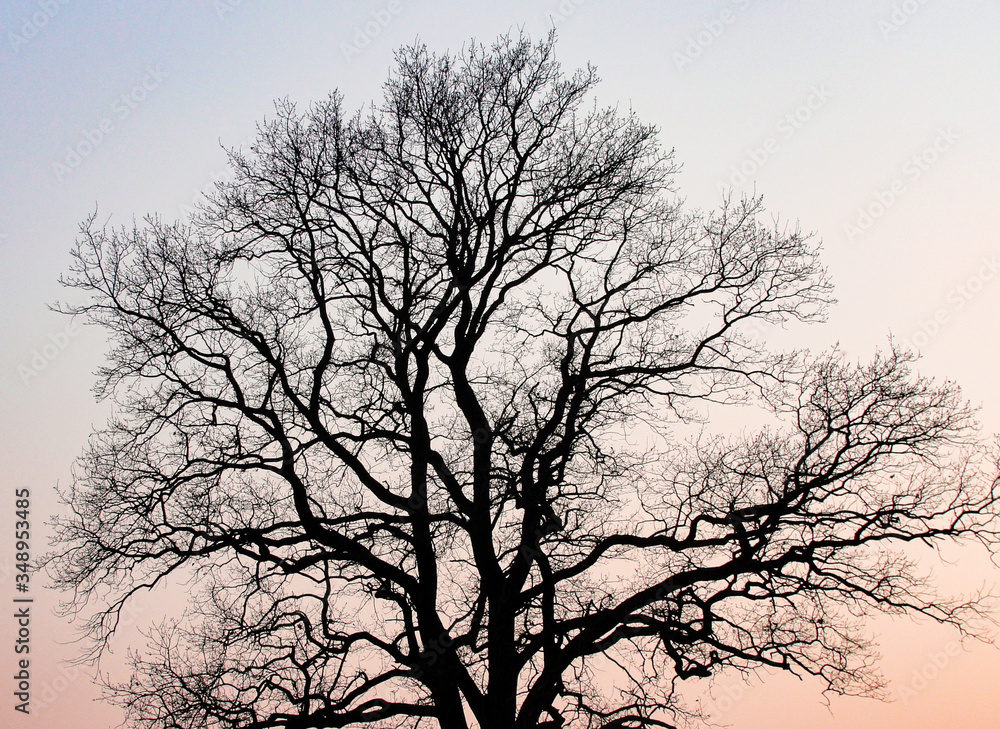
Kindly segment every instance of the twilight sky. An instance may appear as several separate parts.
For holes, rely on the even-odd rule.
[[[0,7],[0,459],[4,521],[0,548],[0,727],[105,729],[121,721],[116,709],[92,701],[99,693],[82,669],[62,663],[76,653],[67,621],[52,614],[59,600],[37,575],[32,581],[31,716],[14,712],[14,491],[31,490],[32,552],[45,551],[45,522],[56,509],[55,486],[66,483],[89,431],[110,413],[91,396],[92,371],[102,363],[102,338],[45,308],[63,295],[57,283],[79,223],[93,212],[120,225],[150,214],[177,219],[226,168],[223,146],[246,146],[258,121],[273,114],[273,100],[287,97],[303,106],[339,88],[351,110],[378,98],[396,47],[418,39],[434,51],[456,50],[473,38],[488,44],[499,34],[521,28],[538,39],[555,23],[558,56],[568,71],[592,61],[602,78],[597,101],[635,109],[642,120],[660,126],[662,142],[683,166],[676,185],[691,207],[712,208],[728,193],[760,193],[770,213],[820,237],[839,301],[827,323],[776,333],[777,346],[840,347],[864,361],[891,335],[921,350],[920,372],[960,382],[988,433],[1000,432],[1000,386],[996,378],[1000,321],[1000,6],[992,0],[673,0],[667,3],[636,0],[445,0],[194,0],[118,2],[107,0],[6,0]],[[880,619],[870,624],[882,647],[893,703],[821,696],[815,682],[762,674],[747,685],[734,675],[693,687],[717,719],[738,729],[995,728],[1000,654],[996,647],[961,643],[956,633],[926,623]],[[1000,574],[979,551],[947,549],[945,564],[929,549],[926,564],[949,590],[968,591],[999,581]],[[168,608],[145,603],[105,668],[114,671],[137,627]]]

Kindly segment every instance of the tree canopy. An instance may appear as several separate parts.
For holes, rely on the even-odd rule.
[[[50,560],[56,585],[71,590],[99,655],[130,599],[177,576],[192,581],[188,612],[154,628],[150,643],[134,655],[134,679],[109,686],[133,726],[153,729],[377,727],[630,728],[675,726],[694,714],[678,697],[678,681],[728,670],[776,669],[817,677],[828,691],[877,696],[882,686],[863,615],[915,613],[964,629],[985,603],[938,596],[905,546],[965,539],[997,547],[995,455],[980,445],[973,415],[953,383],[936,383],[914,373],[911,354],[892,348],[855,365],[838,352],[772,352],[753,332],[758,323],[822,320],[832,289],[811,237],[765,222],[760,199],[728,200],[713,212],[686,211],[672,184],[678,168],[651,125],[591,101],[595,69],[561,72],[552,36],[540,42],[514,36],[440,56],[419,45],[400,50],[380,104],[350,115],[337,93],[303,111],[281,101],[248,151],[232,150],[233,181],[221,183],[193,221],[110,228],[90,219],[82,227],[65,284],[87,298],[61,307],[105,328],[112,344],[96,392],[116,403],[114,418],[94,434],[79,463]],[[759,409],[770,423],[756,432],[690,435],[700,418],[723,416],[732,407]]]

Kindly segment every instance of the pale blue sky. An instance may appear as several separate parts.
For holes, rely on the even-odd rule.
[[[92,331],[60,338],[67,322],[44,307],[62,295],[56,282],[79,222],[96,208],[122,225],[151,212],[175,218],[224,167],[223,145],[244,144],[278,96],[306,104],[340,87],[352,109],[378,97],[396,46],[419,39],[435,50],[455,50],[472,37],[488,43],[501,33],[521,27],[540,38],[557,14],[558,54],[567,69],[593,61],[603,79],[597,98],[603,104],[631,105],[645,121],[656,124],[684,167],[677,184],[692,206],[713,207],[742,165],[747,174],[734,190],[763,192],[768,210],[822,237],[840,301],[828,324],[782,334],[779,341],[822,348],[838,340],[848,352],[866,359],[890,332],[921,347],[923,372],[960,381],[990,431],[1000,431],[1000,386],[996,381],[1000,311],[1000,136],[1000,5],[986,0],[894,0],[542,1],[431,0],[314,1],[205,0],[163,1],[7,0],[0,9],[0,412],[4,492],[27,485],[37,494],[36,524],[54,508],[53,485],[65,481],[89,429],[107,415],[90,397],[91,371],[100,363],[102,343]],[[954,657],[918,695],[887,707],[834,700],[832,715],[821,706],[814,685],[780,680],[739,700],[723,718],[737,727],[932,727],[951,717],[950,726],[983,729],[994,724],[981,707],[996,703],[990,677],[1000,672],[1000,651],[982,649]],[[904,684],[928,652],[948,645],[954,636],[928,627],[878,626],[886,632],[886,671]],[[59,707],[12,724],[9,698],[0,705],[0,724],[35,728],[64,726],[58,715],[95,695],[81,678],[62,693]],[[37,659],[39,687],[59,675],[57,659],[73,652],[50,641]],[[103,124],[99,140],[69,173],[54,166]],[[58,620],[44,617],[36,640],[66,640],[70,635]],[[114,711],[87,707],[82,728],[112,726]],[[13,665],[11,651],[0,651],[0,676]],[[7,645],[11,621],[0,619],[0,645]],[[0,578],[3,600],[9,600],[11,581]],[[45,610],[55,601],[35,588]],[[978,563],[965,575],[979,585]],[[867,227],[859,209],[874,211]]]

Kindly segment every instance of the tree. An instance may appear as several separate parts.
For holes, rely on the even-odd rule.
[[[629,114],[586,103],[597,78],[592,67],[565,76],[554,60],[552,36],[540,43],[514,37],[440,57],[419,46],[401,50],[380,107],[348,117],[337,94],[303,112],[283,101],[248,153],[230,152],[236,179],[221,185],[189,225],[150,220],[130,230],[84,223],[65,284],[89,296],[61,309],[106,327],[113,344],[96,392],[117,402],[116,414],[82,455],[50,560],[56,585],[73,590],[72,610],[98,600],[85,625],[99,656],[134,594],[183,578],[195,586],[187,613],[154,628],[127,684],[109,684],[133,725],[152,728],[411,726],[667,728],[694,714],[677,696],[682,679],[770,668],[816,677],[832,692],[878,696],[882,686],[861,616],[873,612],[918,613],[966,631],[985,603],[937,596],[904,546],[964,539],[996,548],[996,468],[956,387],[914,375],[909,354],[893,347],[867,364],[851,364],[841,353],[770,352],[751,334],[756,323],[822,319],[832,290],[809,236],[762,222],[761,200],[728,201],[711,213],[685,213],[671,186],[676,167],[652,128]],[[703,427],[730,406],[755,407],[770,423],[755,434],[725,437]]]

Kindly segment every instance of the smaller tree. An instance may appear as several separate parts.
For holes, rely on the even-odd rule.
[[[57,521],[56,584],[74,591],[75,607],[99,601],[86,627],[101,648],[131,597],[180,574],[192,581],[191,610],[154,631],[150,648],[134,657],[134,680],[110,687],[134,726],[155,729],[297,729],[358,726],[523,729],[669,727],[684,717],[676,683],[724,670],[778,669],[816,677],[832,692],[877,695],[881,686],[861,617],[871,612],[916,613],[965,629],[982,604],[939,597],[901,547],[965,539],[997,548],[997,467],[977,441],[972,415],[952,383],[936,384],[911,372],[911,356],[894,348],[861,366],[838,354],[773,353],[746,335],[754,323],[819,319],[830,300],[830,284],[807,237],[762,224],[760,201],[730,202],[711,214],[684,213],[670,186],[675,167],[651,128],[627,114],[583,106],[597,79],[590,68],[565,77],[554,60],[552,37],[542,43],[506,38],[455,57],[404,48],[380,106],[368,115],[345,116],[337,95],[301,114],[284,102],[248,154],[232,153],[235,181],[221,185],[196,222],[116,231],[85,224],[66,283],[91,297],[65,309],[106,327],[114,343],[97,392],[118,402],[114,420],[94,435],[66,498],[72,514]],[[772,425],[751,436],[682,439],[685,422],[732,405],[759,406]]]

